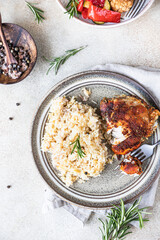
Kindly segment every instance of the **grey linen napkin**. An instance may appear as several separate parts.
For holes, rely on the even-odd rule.
[[[105,65],[100,65],[96,66],[91,70],[105,70],[119,73],[125,75],[134,79],[143,85],[157,98],[158,102],[160,101],[160,70],[151,68],[141,67],[137,67],[139,68],[134,67],[116,64],[107,64]],[[42,210],[43,213],[46,213],[51,210],[62,207],[72,214],[77,218],[84,223],[86,223],[90,217],[92,213],[95,213],[102,216],[106,214],[108,210],[91,210],[84,208],[78,207],[69,203],[64,201],[57,196],[55,194],[51,189],[47,189],[45,192],[45,199]],[[158,179],[157,179],[147,192],[146,192],[142,195],[142,199],[140,205],[140,207],[145,207],[147,206],[152,207],[154,203],[157,188],[158,184]],[[134,221],[133,225],[137,227],[138,227],[138,223]],[[127,204],[126,207],[130,207],[130,204]]]

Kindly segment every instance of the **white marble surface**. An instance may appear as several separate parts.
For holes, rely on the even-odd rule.
[[[37,44],[39,55],[37,63],[33,71],[29,77],[23,81],[17,84],[8,86],[0,85],[0,183],[0,240],[59,240],[82,240],[94,240],[101,239],[97,220],[94,216],[84,227],[78,220],[63,209],[58,209],[46,215],[42,215],[41,211],[46,184],[41,177],[34,163],[31,151],[30,137],[33,118],[38,105],[45,94],[54,84],[65,77],[77,72],[89,69],[96,64],[101,64],[110,62],[134,65],[134,66],[143,65],[153,67],[160,68],[160,59],[159,55],[160,43],[160,1],[156,0],[151,9],[142,17],[138,20],[128,25],[113,29],[97,29],[80,24],[73,20],[68,20],[55,0],[42,0],[38,1],[41,8],[45,10],[46,21],[39,25],[34,22],[34,18],[31,13],[27,8],[23,0],[0,0],[0,8],[4,22],[10,22],[18,24],[27,29],[33,36]],[[156,200],[152,215],[149,222],[145,224],[145,228],[142,230],[133,229],[133,234],[126,239],[135,240],[156,240],[160,239],[160,185],[157,192]],[[61,55],[65,50],[80,46],[88,43],[88,48],[72,58],[61,68],[58,75],[55,77],[53,72],[46,76],[47,65],[42,59],[43,54],[48,57]],[[20,102],[21,106],[16,106],[16,102]],[[13,121],[9,121],[9,117],[14,117]],[[11,185],[12,187],[8,189],[6,185]]]

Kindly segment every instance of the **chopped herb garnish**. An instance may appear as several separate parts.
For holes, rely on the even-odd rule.
[[[69,145],[73,145],[74,144],[73,148],[71,152],[72,155],[76,149],[77,151],[77,155],[81,158],[85,156],[86,155],[83,151],[80,144],[80,134],[79,134],[76,140],[72,143]]]

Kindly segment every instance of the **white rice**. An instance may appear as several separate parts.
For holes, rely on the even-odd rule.
[[[45,132],[42,144],[42,150],[45,152],[50,152],[52,155],[52,165],[58,169],[60,174],[61,179],[69,186],[76,181],[83,182],[91,177],[97,177],[101,173],[104,168],[105,164],[109,162],[107,148],[103,142],[102,144],[103,135],[103,131],[101,119],[99,117],[95,112],[96,109],[89,106],[76,101],[74,97],[69,100],[65,97],[61,97],[52,101],[48,117],[48,121],[45,127]],[[80,134],[80,144],[85,155],[81,158],[78,156],[76,148],[72,155],[71,153],[74,145],[69,145],[76,140]]]

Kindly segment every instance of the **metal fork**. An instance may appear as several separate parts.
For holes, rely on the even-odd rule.
[[[129,11],[125,14],[123,18],[126,20],[133,18],[135,18],[144,6],[144,5],[146,1],[147,0],[134,0],[134,2],[132,8],[129,10],[131,11]]]
[[[158,142],[153,145],[145,144],[140,147],[131,153],[131,156],[136,157],[142,162],[144,161],[153,155],[154,148],[158,145],[160,144],[160,139]]]

